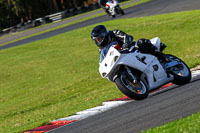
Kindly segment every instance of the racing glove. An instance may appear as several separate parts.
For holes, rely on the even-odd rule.
[[[129,44],[127,43],[126,43],[122,45],[122,49],[128,49],[129,48]]]

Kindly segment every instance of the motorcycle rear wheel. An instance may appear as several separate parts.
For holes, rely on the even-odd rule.
[[[170,68],[173,70],[170,70],[172,75],[174,76],[174,80],[171,82],[178,85],[182,85],[187,83],[190,82],[191,78],[191,72],[189,68],[182,60],[175,56],[167,54],[168,55],[166,55],[168,59],[173,60],[175,60],[179,62],[181,64],[177,66]]]
[[[145,81],[141,80],[137,80],[139,81],[137,83],[133,83],[135,82],[129,80],[127,75],[125,74],[124,74],[120,75],[120,76],[116,78],[115,82],[120,91],[126,95],[127,96],[131,98],[136,100],[140,100],[145,99],[148,95],[149,91],[148,86]]]
[[[125,14],[123,10],[123,9],[120,8],[120,6],[116,6],[115,8],[115,12],[118,14],[124,15]]]

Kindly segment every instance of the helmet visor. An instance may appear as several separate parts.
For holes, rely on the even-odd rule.
[[[103,42],[104,38],[100,36],[99,37],[95,37],[97,38],[95,39],[98,44],[101,44]]]
[[[104,39],[104,37],[103,36],[100,36],[96,37],[91,38],[96,41],[96,43],[100,45],[103,41]]]

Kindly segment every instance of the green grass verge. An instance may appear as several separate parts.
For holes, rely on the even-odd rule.
[[[75,112],[79,111],[99,105],[104,101],[123,96],[113,83],[101,78],[98,72],[98,66],[99,54],[97,48],[91,40],[90,36],[90,32],[95,25],[91,25],[83,28],[58,35],[50,38],[11,48],[0,51],[0,104],[0,132],[21,132],[41,125],[55,119],[75,114]],[[190,68],[200,64],[200,37],[200,10],[194,10],[185,12],[175,13],[148,17],[117,20],[101,23],[110,29],[120,29],[134,36],[136,40],[142,37],[147,38],[151,38],[157,36],[161,38],[162,42],[168,46],[165,51],[167,53],[173,54],[179,57],[187,63]]]
[[[96,13],[98,14],[94,15],[88,17],[82,18],[82,19],[67,23],[53,28],[50,28],[50,29],[39,32],[23,37],[20,38],[15,40],[0,44],[0,46],[1,46],[11,43],[21,40],[32,37],[33,36],[39,35],[44,33],[48,32],[61,28],[74,24],[81,22],[97,17],[102,16],[107,14],[104,12],[101,13]],[[23,31],[22,31],[18,33],[13,34],[13,35],[11,34],[0,37],[0,39],[6,38],[12,36],[19,34],[23,32],[26,32],[34,29],[38,29],[45,26],[49,25],[52,23],[43,25],[33,28]],[[122,7],[123,9],[138,5],[144,3],[151,1],[152,0],[141,0],[141,1],[127,5],[126,5]],[[99,9],[89,12],[78,15],[71,17],[61,20],[62,21],[68,20],[75,17],[81,16],[85,14],[102,10],[103,9]],[[131,1],[122,2],[125,3],[132,1],[135,1],[133,0],[129,0]]]
[[[167,124],[165,125],[150,129],[146,131],[142,131],[141,133],[199,133],[200,129],[200,112],[197,113],[192,115],[188,117],[178,120],[175,121]]]

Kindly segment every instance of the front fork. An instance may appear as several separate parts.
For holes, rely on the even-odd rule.
[[[137,78],[134,76],[129,68],[130,67],[125,66],[125,68],[129,75],[131,81],[132,79],[133,83],[138,83]]]

